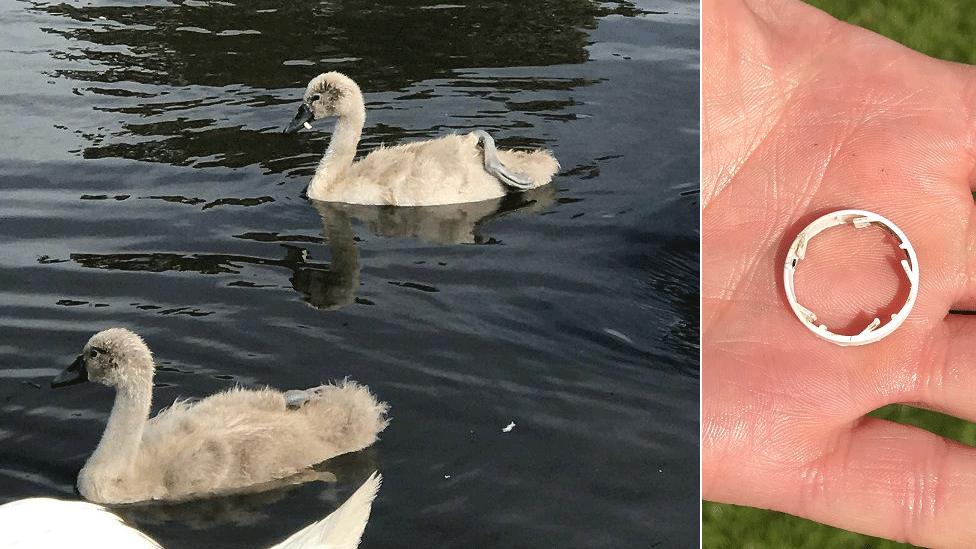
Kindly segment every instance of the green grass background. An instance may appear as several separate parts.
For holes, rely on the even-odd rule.
[[[976,64],[976,0],[806,0],[811,4],[824,10],[838,18],[882,34],[918,51],[943,59]],[[853,533],[781,513],[746,507],[706,502],[703,506],[702,542],[705,549],[768,549],[772,548],[833,549],[875,549],[908,548],[912,546]],[[976,424],[939,414],[902,405],[891,405],[874,412],[874,416],[920,427],[949,438],[971,445],[976,445]]]

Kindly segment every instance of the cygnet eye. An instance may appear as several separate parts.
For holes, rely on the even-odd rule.
[[[320,94],[315,94],[311,96],[310,101],[313,102],[320,100],[321,96]]]
[[[89,352],[89,356],[92,358],[94,358],[98,356],[99,352],[97,349],[92,348]]]

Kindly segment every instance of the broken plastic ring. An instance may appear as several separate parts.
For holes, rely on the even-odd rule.
[[[912,309],[917,297],[919,278],[918,262],[915,251],[904,232],[889,220],[879,214],[862,210],[839,210],[823,216],[815,220],[799,233],[788,250],[784,270],[784,285],[788,300],[793,311],[801,322],[819,337],[841,346],[857,346],[876,342],[889,335],[902,324]],[[873,225],[883,228],[899,241],[899,246],[907,257],[900,262],[908,278],[910,289],[906,302],[899,311],[891,315],[890,321],[882,326],[880,319],[876,318],[858,334],[851,336],[836,334],[830,331],[824,324],[818,323],[816,314],[797,302],[794,286],[794,276],[798,263],[804,259],[809,241],[822,231],[850,222],[857,230]]]

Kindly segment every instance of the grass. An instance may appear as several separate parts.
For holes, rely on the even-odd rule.
[[[925,54],[947,60],[976,64],[976,44],[972,41],[976,30],[976,10],[972,0],[806,0],[809,4],[814,5],[840,19],[863,27],[888,37]]]
[[[928,55],[948,60],[976,64],[976,12],[972,0],[806,0],[811,4],[843,20],[872,30]],[[746,507],[705,502],[703,506],[702,544],[705,549],[770,549],[774,548],[819,549],[882,549],[909,548],[913,546],[857,534],[781,513]],[[901,405],[891,405],[874,412],[873,416],[916,426],[969,445],[976,445],[976,424],[936,413]]]

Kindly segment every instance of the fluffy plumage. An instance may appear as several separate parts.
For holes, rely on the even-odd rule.
[[[115,328],[93,335],[69,372],[116,388],[115,404],[100,443],[79,474],[78,489],[87,500],[103,503],[126,503],[153,500],[186,500],[214,495],[263,489],[262,485],[283,479],[337,455],[356,451],[371,445],[386,425],[387,404],[379,402],[367,388],[350,381],[293,392],[303,396],[298,406],[289,406],[284,394],[274,389],[232,389],[193,403],[178,401],[148,421],[154,368],[151,353],[140,337],[127,329]],[[55,381],[59,385],[73,382],[62,375]]]
[[[127,525],[117,516],[99,505],[77,501],[68,501],[46,498],[31,498],[0,505],[0,547],[10,549],[163,549],[159,544],[141,532]],[[323,519],[304,528],[270,549],[354,549],[358,546],[369,517],[372,503],[380,486],[382,477],[374,472],[340,507]]]
[[[365,119],[365,107],[360,89],[354,81],[339,72],[327,72],[313,79],[307,87],[302,108],[290,129],[297,129],[302,121],[338,116],[329,146],[308,188],[308,197],[318,200],[373,205],[424,206],[482,201],[504,196],[508,191],[500,181],[486,170],[478,136],[473,133],[462,135],[454,134],[435,139],[374,150],[359,161],[353,162]],[[550,151],[542,150],[528,152],[507,150],[497,150],[498,158],[507,169],[528,176],[530,189],[549,183],[560,166]]]

